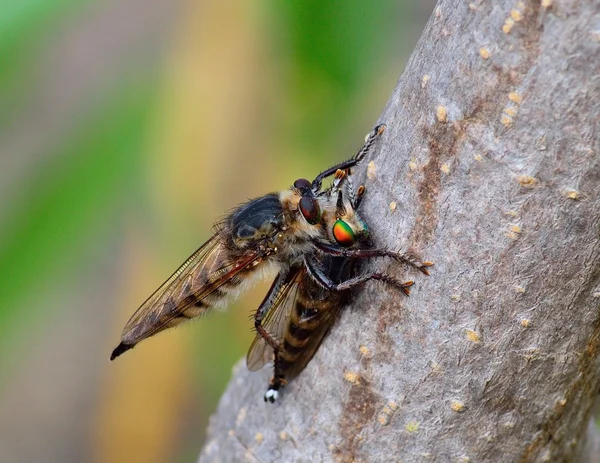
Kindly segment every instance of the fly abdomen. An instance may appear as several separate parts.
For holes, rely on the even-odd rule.
[[[304,341],[305,340],[309,337],[312,332],[312,330],[304,328],[299,327],[294,321],[290,321],[289,328],[289,334],[296,339],[300,341]]]
[[[312,330],[318,325],[320,317],[321,301],[312,300],[303,300],[299,297],[293,310],[291,316],[291,321],[295,323],[299,329]]]
[[[285,339],[283,345],[283,351],[287,354],[292,356],[296,356],[302,352],[304,348],[305,343],[299,342],[301,343],[296,343],[297,339],[290,339],[292,340]]]
[[[290,318],[281,343],[281,349],[278,353],[276,363],[276,376],[287,381],[294,379],[304,368],[315,352],[330,325],[327,320],[336,312],[340,302],[334,293],[328,293],[326,297],[320,298],[311,293],[309,298],[305,290],[304,294],[299,294],[294,307],[290,314]]]

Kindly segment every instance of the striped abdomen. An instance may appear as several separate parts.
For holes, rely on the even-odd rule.
[[[341,308],[346,302],[348,295],[344,292],[330,292],[318,287],[312,280],[306,279],[301,288],[297,298],[281,342],[282,349],[278,354],[277,363],[275,367],[275,375],[287,381],[294,379],[306,366],[313,356],[335,320]]]

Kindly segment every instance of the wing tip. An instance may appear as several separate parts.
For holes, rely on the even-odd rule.
[[[112,361],[127,351],[131,349],[133,349],[134,345],[129,345],[122,342],[112,351],[110,358],[110,361]]]

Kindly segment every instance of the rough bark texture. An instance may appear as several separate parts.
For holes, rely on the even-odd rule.
[[[375,283],[365,288],[345,310],[305,372],[285,389],[279,405],[266,405],[262,399],[271,370],[251,374],[240,364],[211,422],[208,441],[199,461],[464,461],[523,462],[598,461],[598,444],[590,419],[600,384],[600,153],[600,9],[598,1],[572,0],[468,2],[441,0],[380,120],[389,127],[371,157],[373,163],[360,172],[369,192],[362,206],[378,245],[411,250],[436,264],[427,278],[385,261],[374,264],[402,278],[417,280],[410,299]]]

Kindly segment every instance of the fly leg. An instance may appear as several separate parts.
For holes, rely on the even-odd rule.
[[[254,320],[255,328],[257,332],[273,350],[274,354],[274,372],[273,377],[270,381],[268,389],[264,396],[264,400],[273,403],[277,400],[279,389],[287,384],[284,377],[279,368],[279,352],[283,349],[278,341],[266,331],[262,324],[265,317],[277,299],[281,290],[289,281],[294,275],[288,272],[281,273],[277,276],[270,289],[257,310],[254,315]]]
[[[316,242],[314,244],[316,248],[326,254],[334,256],[360,258],[386,257],[390,257],[402,263],[418,270],[427,275],[429,275],[428,267],[434,266],[432,262],[417,262],[412,256],[398,252],[394,252],[382,249],[357,249],[353,250],[341,248],[326,243]]]
[[[415,282],[411,280],[404,282],[400,281],[391,276],[379,272],[369,273],[340,282],[336,283],[325,273],[316,260],[309,258],[305,258],[304,262],[309,274],[314,280],[318,284],[328,291],[342,291],[347,290],[362,284],[370,280],[382,281],[399,289],[407,296],[410,294],[410,288]]]
[[[279,389],[287,384],[287,381],[285,380],[285,376],[281,371],[279,367],[279,350],[274,350],[274,372],[273,377],[270,381],[268,389],[264,396],[264,401],[267,402],[273,403],[277,400],[279,393]]]

